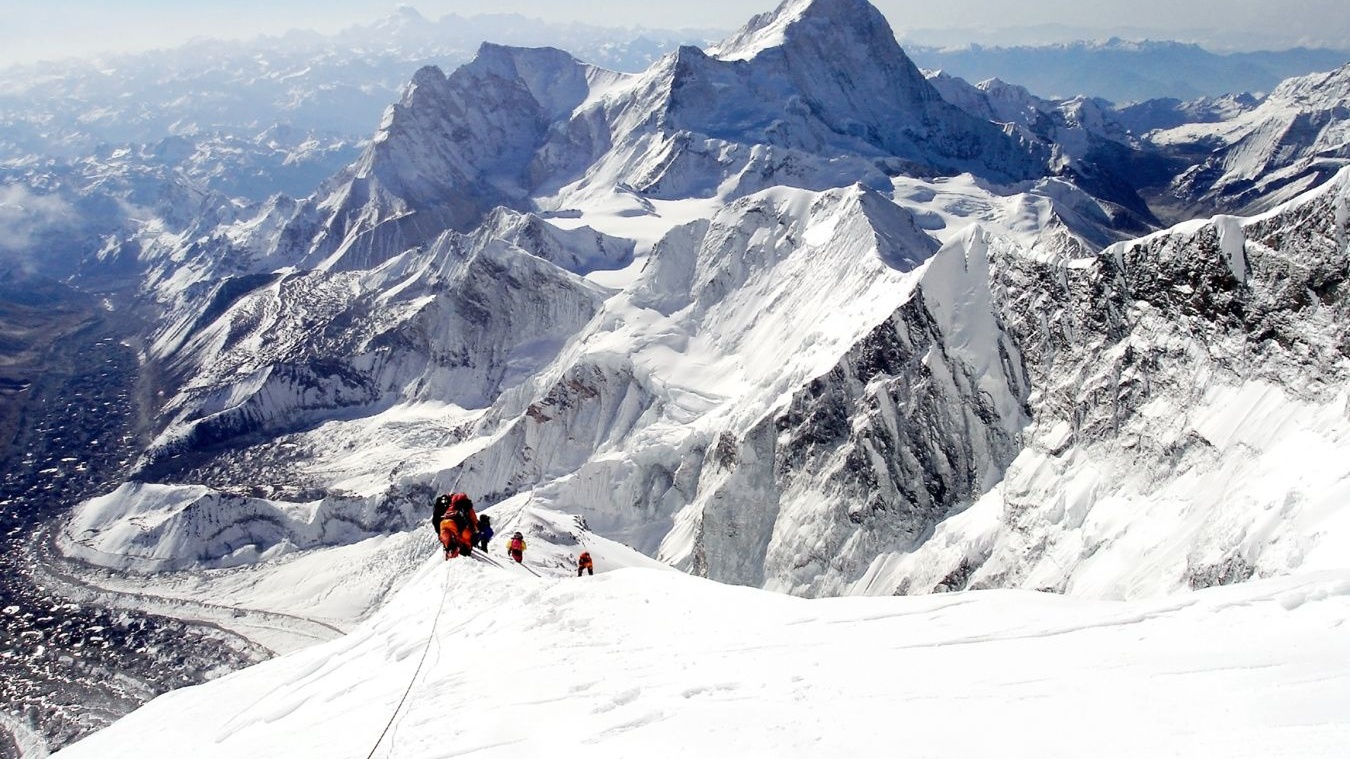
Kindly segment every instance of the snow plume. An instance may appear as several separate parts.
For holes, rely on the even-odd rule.
[[[45,234],[58,231],[75,220],[75,209],[64,199],[56,195],[38,194],[19,184],[0,185],[0,261],[19,266],[25,269],[32,269],[38,261],[41,251],[35,248]]]

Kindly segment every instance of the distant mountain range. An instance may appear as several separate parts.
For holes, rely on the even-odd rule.
[[[1335,69],[1350,61],[1350,51],[1300,48],[1278,51],[1215,53],[1194,44],[1165,41],[1132,41],[1113,39],[1102,42],[1080,42],[1054,45],[1001,47],[978,45],[943,47],[909,45],[905,48],[918,65],[973,81],[995,78],[1017,83],[1041,97],[1060,99],[1083,95],[1103,98],[1121,105],[1159,98],[1193,99],[1240,93],[1268,93],[1284,79],[1307,73]]]
[[[714,36],[707,32],[617,29],[549,23],[512,15],[447,16],[431,21],[404,5],[398,11],[375,22],[328,35],[301,31],[244,41],[200,40],[178,48],[88,60],[74,59],[0,69],[0,162],[31,154],[67,158],[85,154],[103,143],[153,143],[170,136],[204,137],[223,132],[233,137],[250,137],[279,124],[300,133],[366,137],[378,123],[381,110],[394,99],[413,73],[424,65],[456,66],[468,60],[484,40],[513,45],[563,47],[591,63],[620,71],[639,71],[679,44],[705,44]]]

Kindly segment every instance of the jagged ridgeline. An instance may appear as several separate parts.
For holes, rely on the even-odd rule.
[[[148,569],[230,565],[422,527],[430,494],[455,487],[485,507],[515,498],[583,516],[590,528],[683,569],[723,581],[803,594],[918,593],[973,587],[1025,587],[1103,596],[1141,595],[1323,565],[1337,534],[1335,500],[1319,486],[1345,474],[1346,392],[1346,173],[1298,173],[1258,218],[1217,217],[1164,229],[1140,190],[1160,161],[1088,99],[1054,108],[1013,87],[926,78],[905,55],[881,13],[863,0],[789,0],[710,49],[680,48],[637,75],[602,70],[556,50],[483,45],[473,61],[451,72],[419,70],[360,158],[301,201],[278,196],[245,221],[203,217],[181,234],[142,239],[131,249],[159,318],[145,357],[163,398],[135,482],[80,507],[61,547],[91,561]]]

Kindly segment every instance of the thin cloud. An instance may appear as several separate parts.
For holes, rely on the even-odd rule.
[[[0,261],[30,267],[35,259],[34,245],[44,234],[55,231],[77,219],[75,211],[64,199],[57,196],[35,194],[21,184],[0,185]]]

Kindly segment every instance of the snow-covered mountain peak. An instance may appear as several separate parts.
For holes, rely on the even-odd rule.
[[[408,22],[417,22],[424,23],[428,21],[415,7],[409,4],[398,4],[395,9],[388,17],[402,20]]]
[[[980,81],[976,86],[985,93],[993,100],[1020,101],[1029,101],[1035,98],[1025,87],[1007,82],[996,77]]]
[[[987,121],[969,116],[942,99],[900,47],[881,13],[863,0],[790,1],[773,13],[755,18],[745,29],[705,53],[683,49],[665,63],[669,75],[668,96],[652,100],[665,110],[661,126],[745,145],[765,145],[816,156],[858,156],[889,174],[950,175],[966,171],[998,181],[1027,179],[1044,173],[1046,154],[1009,136]],[[805,178],[799,166],[791,172],[779,170],[777,181],[819,188],[842,185],[837,176]],[[800,162],[798,157],[764,156],[773,163]],[[868,170],[858,165],[847,167],[855,180]]]
[[[883,261],[893,268],[903,271],[909,270],[919,265],[934,253],[938,247],[937,241],[919,227],[912,213],[902,208],[880,193],[862,184],[855,184],[849,191],[850,200],[856,204],[861,217],[866,220],[876,241],[878,254]]]
[[[892,107],[897,111],[922,109],[928,100],[939,99],[901,48],[884,16],[866,0],[786,0],[775,11],[755,17],[738,33],[708,50],[708,55],[720,61],[748,61],[761,57],[774,59],[759,66],[760,75],[777,73],[790,79],[810,103],[840,104],[841,95],[858,113],[858,119],[864,121],[873,109],[866,99],[875,95],[902,99]],[[856,99],[848,97],[853,89],[860,90]],[[827,84],[838,86],[827,89],[819,85]]]
[[[447,75],[434,66],[417,71],[399,101],[387,110],[379,131],[357,163],[329,183],[283,239],[309,242],[298,264],[336,270],[367,268],[429,241],[446,228],[468,233],[495,207],[565,211],[623,194],[622,202],[696,197],[729,199],[784,185],[820,190],[861,182],[883,189],[894,175],[948,176],[965,172],[999,183],[1043,177],[1051,153],[1042,145],[947,103],[902,51],[883,16],[865,0],[795,0],[754,21],[712,56],[694,47],[681,47],[641,75],[618,74],[581,63],[563,50],[482,44],[473,60]],[[754,57],[717,56],[757,45]]]
[[[1350,61],[1336,70],[1289,79],[1283,82],[1270,93],[1268,102],[1282,103],[1305,109],[1333,107],[1340,105],[1343,109],[1350,100]]]
[[[464,67],[466,78],[485,83],[492,78],[523,86],[541,107],[546,118],[551,120],[565,117],[586,98],[588,91],[587,83],[590,67],[575,59],[571,54],[558,49],[545,47],[531,48],[500,45],[485,42],[480,47],[474,59]]]
[[[469,231],[495,206],[521,207],[536,180],[530,168],[553,123],[566,118],[589,94],[593,68],[554,48],[518,48],[484,43],[473,60],[446,76],[435,66],[424,67],[415,74],[399,102],[387,110],[376,137],[354,166],[328,183],[316,203],[323,222],[317,230],[308,231],[312,246],[303,263],[334,269],[367,268],[432,239],[445,229]]]
[[[486,106],[498,104],[513,90],[529,96],[546,119],[564,117],[586,97],[589,68],[564,51],[548,47],[526,48],[483,42],[474,58],[447,76],[437,66],[424,66],[415,73],[400,102],[394,109],[396,122],[399,108],[407,111],[426,110],[429,116],[451,123],[466,120],[468,113],[488,111]],[[474,99],[475,94],[488,98],[491,102],[478,104]]]
[[[782,47],[804,38],[825,34],[846,42],[852,47],[870,47],[877,42],[888,40],[894,45],[894,36],[884,16],[866,0],[786,0],[774,10],[754,16],[741,30],[709,49],[709,54],[723,60],[749,60],[767,50]]]
[[[446,76],[440,67],[433,65],[427,65],[419,68],[414,74],[409,85],[405,90],[400,102],[405,105],[409,105],[413,98],[413,93],[426,88],[443,86],[446,80]]]
[[[415,7],[405,4],[400,5],[362,31],[367,38],[391,40],[401,37],[406,38],[429,38],[435,31],[433,22],[421,14]]]

